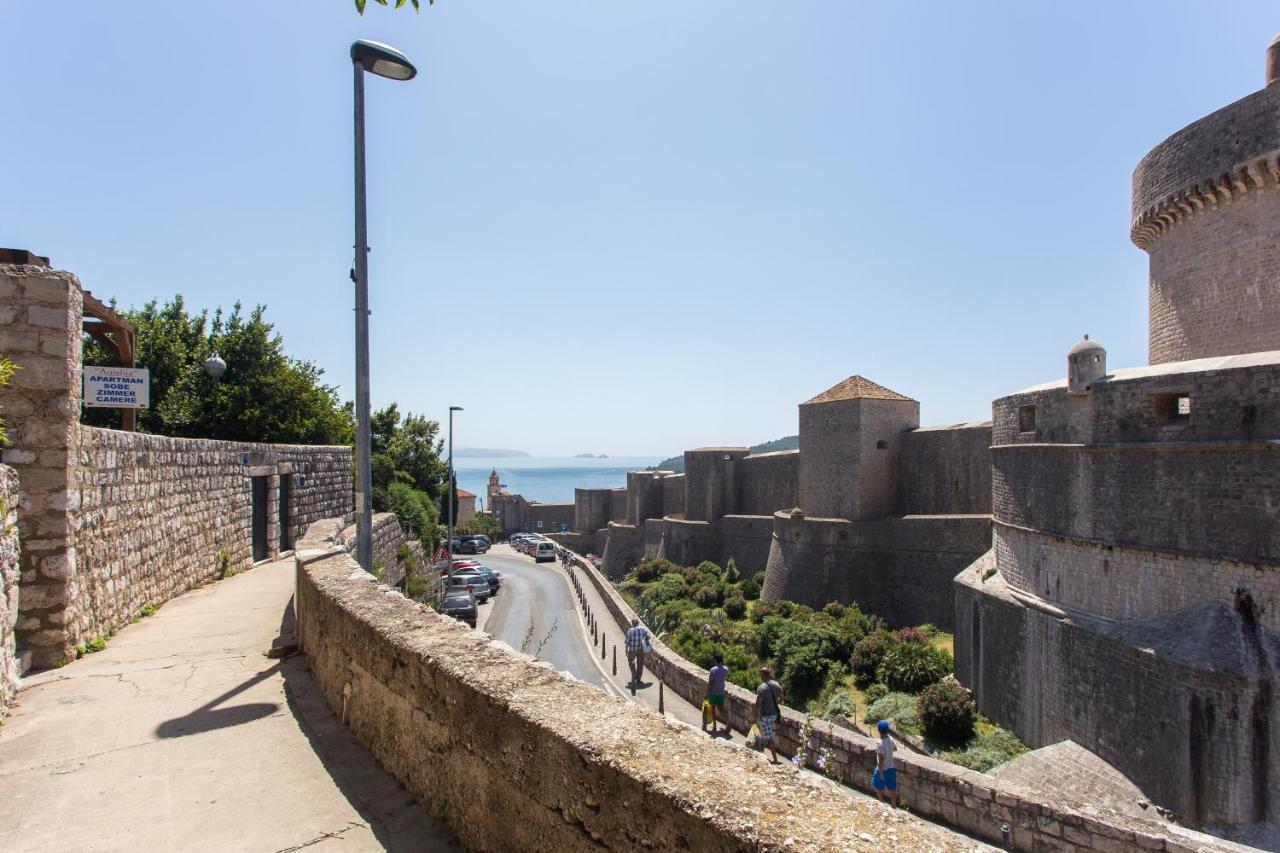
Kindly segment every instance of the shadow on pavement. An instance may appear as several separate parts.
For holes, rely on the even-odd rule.
[[[295,654],[282,661],[279,667],[284,679],[284,689],[287,705],[313,751],[342,795],[365,822],[383,849],[393,851],[456,851],[460,849],[442,824],[431,818],[421,804],[378,764],[330,709],[310,672],[304,654]],[[285,609],[276,643],[293,644],[295,635],[292,597]]]
[[[279,703],[251,703],[222,708],[217,707],[230,698],[271,677],[279,668],[278,664],[259,673],[197,709],[183,716],[162,722],[154,731],[159,738],[173,738],[210,731],[251,722],[271,715],[280,709]]]

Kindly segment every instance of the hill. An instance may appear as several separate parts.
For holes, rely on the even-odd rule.
[[[787,436],[751,446],[749,450],[753,454],[765,453],[799,449],[799,435],[793,436]],[[663,460],[647,470],[664,470],[679,473],[684,472],[684,459],[683,454]]]
[[[528,453],[519,450],[496,448],[498,449],[474,448],[459,448],[454,451],[454,458],[497,458],[530,457]]]

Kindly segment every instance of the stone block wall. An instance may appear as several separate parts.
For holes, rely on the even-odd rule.
[[[610,522],[608,529],[607,541],[602,556],[602,570],[610,579],[620,579],[632,568],[636,566],[645,556],[643,529],[632,525]],[[570,547],[568,542],[562,542],[566,547]]]
[[[774,516],[774,531],[762,595],[764,600],[790,600],[819,608],[831,601],[858,604],[864,611],[878,615],[894,626],[909,626],[930,622],[949,631],[954,621],[953,577],[990,548],[991,524],[988,516],[911,516],[872,522],[853,522],[841,519],[813,519],[780,512]]]
[[[800,405],[800,439],[802,449],[799,466],[799,505],[809,516],[858,520],[878,519],[893,514],[897,501],[896,466],[899,446],[903,433],[919,425],[919,403],[910,400],[868,399],[847,399]]]
[[[572,528],[576,532],[590,533],[605,528],[611,519],[613,507],[612,489],[575,488],[575,510]]]
[[[610,500],[610,510],[609,521],[625,522],[627,520],[629,511],[629,498],[626,488],[611,489]]]
[[[1246,620],[1228,606],[1207,604],[1148,621],[1109,624],[1066,613],[1010,587],[997,569],[992,552],[956,577],[956,676],[973,691],[983,713],[1011,729],[1033,747],[1072,738],[1117,768],[1159,804],[1176,812],[1188,823],[1245,823],[1276,819],[1280,803],[1280,716],[1276,715],[1273,685],[1280,674],[1280,633]]]
[[[575,520],[576,506],[572,503],[530,503],[527,508],[526,522],[532,530],[545,533],[558,530],[561,524],[567,525],[572,529]]]
[[[726,515],[737,513],[738,489],[738,471],[749,450],[743,447],[723,447],[719,448],[703,448],[685,451],[685,517],[692,521],[713,522]]]
[[[659,555],[680,565],[696,565],[703,560],[715,560],[720,552],[719,534],[717,526],[709,522],[668,518],[662,520],[663,530]]]
[[[800,450],[748,455],[741,462],[738,474],[738,496],[736,510],[737,514],[770,516],[775,512],[797,506],[799,502],[799,480]]]
[[[903,515],[983,514],[991,512],[991,452],[992,423],[988,422],[919,428],[901,434],[897,472],[897,512]]]
[[[220,552],[225,552],[233,570],[252,564],[252,476],[267,477],[267,543],[269,557],[281,553],[278,498],[281,476],[292,477],[288,538],[294,540],[315,520],[351,512],[351,448],[259,444],[175,438],[76,425],[69,494],[74,508],[65,539],[54,539],[46,545],[66,561],[65,601],[44,595],[40,585],[29,595],[24,585],[19,636],[20,645],[33,649],[39,665],[50,666],[77,644],[127,624],[145,604],[158,605],[219,574]]]
[[[402,546],[408,547],[408,556],[420,566],[427,566],[428,562],[421,542],[413,539],[409,530],[402,526],[395,512],[374,513],[372,521],[373,557],[375,567],[381,570],[384,582],[391,586],[403,588],[407,571],[407,561],[400,559],[400,550]],[[353,523],[344,527],[335,539],[345,547],[348,553],[354,556],[358,545],[357,525]],[[431,577],[436,577],[436,573],[431,571]]]
[[[720,519],[716,524],[719,536],[718,553],[712,560],[723,567],[731,557],[745,578],[766,568],[773,537],[773,517],[769,515],[731,515]]]
[[[1046,800],[1043,795],[1006,780],[972,771],[953,764],[899,750],[897,757],[899,782],[914,812],[998,844],[1007,826],[1013,849],[1068,852],[1105,850],[1232,851],[1247,853],[1247,848],[1157,820],[1137,818],[1107,809],[1062,799]],[[875,741],[854,731],[819,720],[812,720],[811,750],[829,749],[829,773],[844,784],[870,794],[870,775],[875,766]],[[654,641],[654,652],[646,656],[646,665],[665,686],[689,702],[700,704],[705,694],[707,672],[677,655],[660,641]],[[617,626],[629,625],[635,614],[607,580],[584,560],[574,560],[575,574],[598,591]],[[782,755],[793,755],[800,750],[806,715],[784,705],[776,729],[776,740]],[[745,731],[753,721],[754,693],[730,684],[722,712],[735,729]]]
[[[15,628],[19,613],[19,553],[20,549],[17,512],[19,499],[18,480],[16,471],[0,464],[0,713],[7,706],[18,689],[19,670],[16,652]]]
[[[686,478],[684,474],[667,474],[662,479],[662,510],[664,515],[683,517],[687,508],[685,486]]]
[[[664,515],[663,506],[662,473],[654,471],[636,471],[627,473],[627,490],[628,502],[626,523],[635,526],[642,525],[646,519],[660,518]]]
[[[309,537],[298,547],[296,606],[299,645],[326,703],[377,761],[432,813],[437,813],[465,848],[527,850],[634,850],[639,848],[705,850],[849,850],[861,845],[860,833],[883,825],[884,807],[835,786],[767,765],[757,754],[724,748],[693,731],[561,673],[359,576],[349,555],[321,537]],[[968,839],[907,816],[892,825],[897,844],[908,849],[945,849],[967,845]],[[858,775],[866,777],[871,744],[858,744]],[[987,812],[998,808],[990,791],[984,792]]]

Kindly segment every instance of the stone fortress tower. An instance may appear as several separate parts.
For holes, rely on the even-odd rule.
[[[1086,338],[1070,350],[1066,377],[994,401],[992,436],[993,550],[956,577],[956,675],[975,692],[981,710],[1035,747],[1072,739],[1122,771],[1154,801],[1194,824],[1246,824],[1280,820],[1280,422],[1280,42],[1268,50],[1267,87],[1175,133],[1144,158],[1134,173],[1132,239],[1150,254],[1150,367],[1108,371],[1103,348]]]

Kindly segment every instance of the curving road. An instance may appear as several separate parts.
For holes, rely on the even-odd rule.
[[[503,574],[501,591],[480,610],[481,629],[514,648],[535,656],[587,683],[594,684],[615,695],[626,695],[609,678],[602,666],[610,665],[611,661],[601,661],[586,631],[569,584],[558,563],[536,563],[506,546],[497,545],[478,560]],[[619,661],[619,667],[625,670],[625,661]]]

